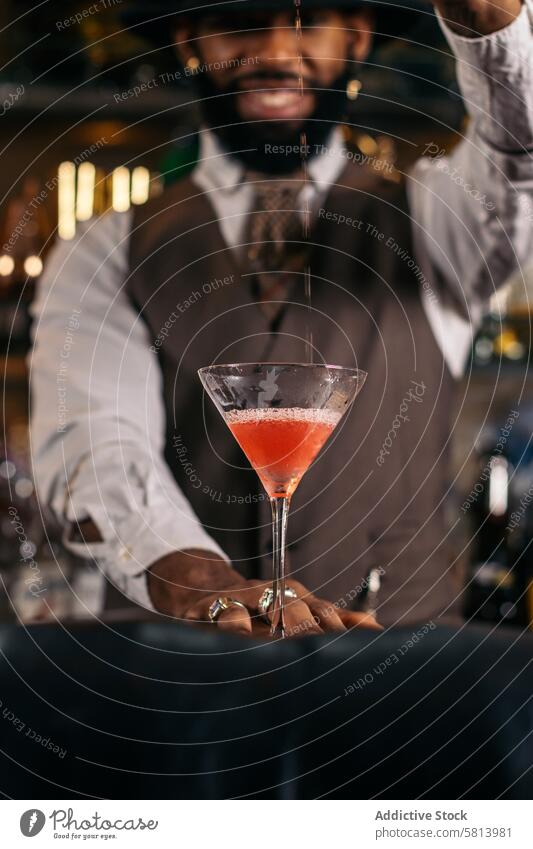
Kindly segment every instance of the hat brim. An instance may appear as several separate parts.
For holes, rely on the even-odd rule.
[[[210,13],[233,15],[249,11],[278,11],[294,9],[294,0],[173,0],[168,2],[145,3],[139,2],[132,3],[121,15],[123,22],[133,30],[160,46],[170,43],[169,26],[170,20],[179,15],[190,17],[200,17]],[[368,8],[376,14],[375,38],[377,42],[393,37],[405,37],[414,26],[422,20],[434,17],[433,5],[425,0],[303,0],[302,5],[304,9],[328,8],[354,11],[358,8]]]

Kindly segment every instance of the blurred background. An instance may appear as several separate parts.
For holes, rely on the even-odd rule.
[[[61,547],[59,531],[39,507],[32,483],[28,422],[27,356],[30,344],[29,304],[54,239],[72,240],[80,223],[111,207],[119,211],[142,203],[191,169],[196,163],[198,114],[171,48],[157,51],[134,30],[124,30],[121,18],[127,0],[107,0],[94,5],[66,0],[59,4],[4,0],[0,6],[0,111],[2,118],[0,185],[0,360],[3,388],[0,470],[0,571],[3,585],[0,618],[29,621],[51,615],[28,586],[33,562],[37,562],[47,584],[47,601],[56,616],[78,617],[100,609],[102,601],[99,577],[91,564],[77,563]],[[464,382],[470,391],[457,412],[449,505],[449,557],[462,588],[465,613],[474,620],[510,627],[533,622],[531,541],[533,537],[533,470],[531,384],[529,368],[531,327],[527,278],[516,278],[491,302],[474,342]],[[465,129],[465,116],[454,75],[453,61],[434,21],[427,20],[409,41],[396,42],[374,54],[361,72],[361,86],[353,85],[349,93],[351,114],[344,130],[352,150],[386,159],[396,166],[389,176],[396,180],[418,156],[452,148]]]

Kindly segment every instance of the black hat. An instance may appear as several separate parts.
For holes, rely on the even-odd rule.
[[[169,25],[170,19],[179,14],[198,17],[210,13],[234,15],[248,11],[275,11],[296,9],[294,0],[165,0],[146,1],[132,0],[122,14],[123,21],[130,27],[135,27],[142,34],[159,44],[169,44],[171,40]],[[418,21],[433,15],[433,5],[423,0],[301,0],[301,9],[309,9],[330,8],[351,10],[366,7],[374,11],[376,16],[375,36],[377,41],[387,37],[404,37]]]

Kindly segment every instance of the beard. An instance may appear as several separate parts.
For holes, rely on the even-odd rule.
[[[327,140],[336,125],[346,120],[348,101],[346,93],[347,86],[352,75],[347,69],[324,91],[316,81],[307,82],[305,87],[316,91],[316,105],[312,115],[302,120],[300,125],[281,120],[249,122],[243,120],[236,107],[236,99],[240,89],[236,86],[220,89],[215,86],[207,74],[200,75],[194,82],[202,101],[201,106],[204,119],[209,127],[221,141],[225,149],[240,160],[247,168],[267,174],[288,174],[302,167],[302,144],[307,145],[305,159],[311,159]],[[284,153],[272,153],[271,146],[283,146]],[[254,75],[260,85],[261,74]],[[269,72],[268,78],[276,76]]]

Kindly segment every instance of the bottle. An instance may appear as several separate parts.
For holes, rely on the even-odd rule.
[[[530,572],[528,551],[533,527],[526,505],[519,510],[525,480],[532,480],[531,501],[533,505],[533,469],[528,464],[518,472],[520,457],[524,456],[519,445],[522,441],[519,433],[514,433],[513,445],[508,443],[501,449],[501,441],[495,442],[479,455],[477,478],[468,497],[471,550],[470,568],[466,584],[464,612],[466,618],[485,622],[500,623],[524,627],[531,621],[528,611]]]

